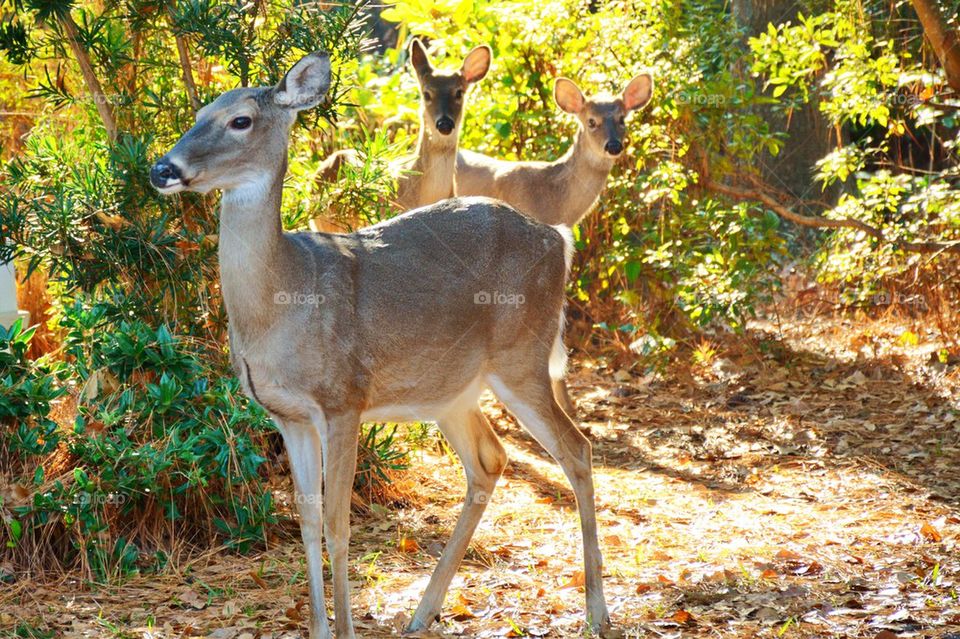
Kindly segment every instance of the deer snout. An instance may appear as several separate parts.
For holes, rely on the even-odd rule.
[[[180,169],[171,161],[164,157],[157,161],[151,169],[150,174],[150,182],[157,189],[162,191],[171,187],[179,185],[183,182]]]
[[[443,116],[436,121],[436,127],[439,132],[444,135],[449,135],[453,130],[455,126],[453,119],[447,116]]]
[[[605,143],[604,149],[606,153],[612,156],[616,156],[620,154],[623,150],[623,145],[622,141],[614,139],[610,139]]]

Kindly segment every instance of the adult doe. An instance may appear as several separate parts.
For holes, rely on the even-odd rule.
[[[625,149],[627,115],[647,104],[653,93],[653,81],[650,75],[642,74],[633,78],[620,96],[598,95],[588,99],[574,82],[565,78],[558,78],[555,83],[555,100],[562,110],[577,117],[579,125],[574,143],[562,157],[552,162],[528,161],[513,162],[496,159],[468,150],[459,150],[455,176],[456,195],[484,195],[502,200],[545,223],[572,226],[592,210],[605,185],[607,177],[615,161]]]
[[[457,149],[460,126],[462,122],[465,98],[468,88],[485,77],[491,64],[492,52],[489,46],[483,45],[472,49],[465,58],[460,69],[454,71],[435,69],[421,40],[415,38],[410,45],[410,60],[417,77],[421,94],[420,129],[415,153],[405,167],[410,172],[401,178],[398,189],[397,201],[404,210],[434,203],[453,196]]]
[[[572,251],[569,233],[537,222],[489,198],[457,198],[417,210],[351,234],[286,233],[281,229],[280,210],[290,131],[298,111],[317,106],[330,86],[330,60],[318,51],[299,60],[275,87],[232,89],[198,112],[196,123],[151,170],[150,180],[161,193],[222,189],[219,256],[223,298],[229,318],[231,358],[246,393],[270,413],[284,439],[296,490],[310,586],[312,638],[331,638],[324,600],[321,532],[324,528],[332,571],[336,637],[354,638],[347,572],[350,498],[356,465],[358,434],[361,421],[435,421],[464,465],[467,487],[465,505],[411,622],[411,630],[424,629],[438,616],[447,590],[507,460],[504,448],[477,405],[481,392],[488,387],[559,463],[572,484],[577,501],[583,538],[587,620],[595,632],[610,624],[602,588],[590,444],[555,400],[551,381],[561,374],[564,287]],[[514,303],[498,304],[502,293]]]

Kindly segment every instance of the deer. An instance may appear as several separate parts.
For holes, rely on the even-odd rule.
[[[576,497],[583,546],[587,626],[594,632],[605,632],[611,624],[603,593],[590,443],[555,398],[552,381],[562,375],[566,355],[562,345],[564,290],[573,252],[569,229],[542,224],[503,203],[481,197],[447,199],[348,234],[283,231],[280,213],[290,134],[299,112],[319,106],[332,83],[329,54],[319,51],[303,56],[274,87],[243,87],[227,91],[197,112],[196,122],[150,170],[150,182],[162,194],[221,191],[218,252],[222,295],[229,322],[230,359],[246,395],[265,409],[282,436],[291,470],[308,572],[311,638],[332,637],[325,607],[322,546],[325,538],[332,573],[334,626],[338,639],[355,637],[348,580],[349,518],[360,426],[364,421],[435,422],[463,465],[467,487],[462,511],[408,627],[412,631],[423,630],[439,617],[445,595],[508,459],[505,448],[478,405],[479,396],[488,387],[563,469]]]
[[[600,94],[587,99],[574,81],[562,77],[556,79],[554,87],[555,101],[561,110],[576,117],[578,126],[574,141],[565,154],[553,162],[533,161],[504,161],[462,148],[457,155],[455,182],[457,195],[484,195],[507,202],[521,211],[547,224],[575,225],[593,209],[605,185],[608,174],[626,146],[626,120],[628,115],[646,105],[654,93],[652,75],[644,73],[634,77],[619,96]]]
[[[422,42],[414,37],[409,47],[410,60],[418,81],[420,96],[420,125],[417,145],[413,156],[406,162],[407,173],[399,179],[397,202],[405,210],[433,203],[453,196],[459,132],[463,118],[467,90],[486,76],[492,60],[492,49],[486,45],[475,47],[468,53],[458,70],[445,70],[435,68]]]

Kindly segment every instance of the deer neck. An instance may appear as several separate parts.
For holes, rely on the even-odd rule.
[[[604,154],[598,154],[590,148],[587,136],[582,127],[577,132],[574,142],[565,154],[554,163],[562,169],[556,173],[561,183],[556,185],[556,191],[564,193],[564,224],[572,225],[579,221],[590,210],[604,188],[608,175],[614,164],[615,159]]]
[[[272,169],[267,169],[255,180],[242,187],[224,190],[221,201],[219,244],[219,258],[222,292],[233,334],[239,337],[242,344],[244,336],[260,334],[268,328],[273,320],[277,307],[273,300],[285,284],[280,276],[287,262],[285,251],[290,248],[283,234],[280,212],[283,180],[287,164],[285,159]]]
[[[416,158],[413,169],[420,174],[421,194],[421,201],[435,201],[446,198],[452,195],[459,133],[459,123],[452,132],[445,136],[433,131],[421,119],[421,124],[416,153]]]

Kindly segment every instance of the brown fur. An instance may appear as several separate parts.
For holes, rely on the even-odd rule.
[[[463,462],[468,488],[464,508],[411,623],[410,630],[424,630],[438,615],[446,592],[506,462],[506,454],[478,407],[479,394],[488,386],[561,464],[576,493],[583,535],[588,621],[595,631],[607,626],[609,618],[603,596],[589,445],[554,397],[550,368],[561,341],[561,312],[571,247],[569,233],[542,224],[488,197],[448,199],[351,234],[283,233],[279,220],[289,133],[297,111],[318,105],[329,85],[330,67],[327,54],[315,53],[303,58],[276,88],[230,90],[199,112],[196,124],[156,166],[150,177],[162,192],[222,190],[219,251],[222,291],[229,318],[231,353],[246,392],[269,411],[283,437],[296,487],[310,586],[311,638],[330,638],[324,599],[322,539],[325,528],[332,574],[336,634],[341,639],[353,639],[347,566],[350,507],[360,421],[435,421]]]
[[[492,57],[491,49],[486,46],[477,47],[468,54],[460,68],[454,71],[435,69],[421,41],[414,39],[410,47],[411,62],[417,77],[421,93],[420,130],[416,150],[404,167],[409,172],[401,178],[398,188],[397,202],[403,210],[424,206],[453,196],[457,146],[466,93],[470,85],[480,81],[487,73]],[[453,121],[453,129],[445,134],[440,131],[437,124],[442,117]]]
[[[618,154],[608,153],[604,147],[609,141],[616,141],[626,148],[626,116],[632,111],[645,105],[652,94],[652,81],[648,75],[641,75],[631,80],[621,97],[597,96],[587,100],[572,81],[562,78],[556,80],[555,95],[558,105],[566,112],[576,115],[579,124],[574,143],[563,156],[552,162],[532,161],[513,162],[492,158],[472,151],[460,150],[457,156],[455,184],[457,195],[484,195],[502,200],[545,223],[573,226],[592,210],[605,185],[607,176]]]

